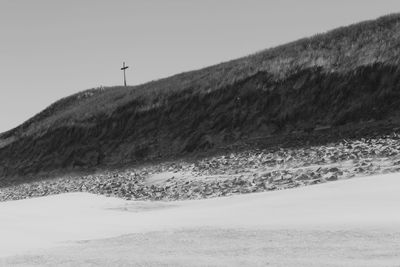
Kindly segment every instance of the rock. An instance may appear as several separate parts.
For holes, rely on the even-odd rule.
[[[306,181],[304,180],[308,180],[311,178],[309,176],[303,173],[303,174],[300,175],[295,178],[295,180]]]
[[[314,179],[310,180],[308,184],[313,185],[314,184],[318,184],[322,182],[319,178],[318,179]]]
[[[336,167],[334,167],[327,170],[332,173],[339,172],[339,169]]]
[[[328,181],[333,181],[338,180],[338,178],[336,174],[333,174],[329,175],[329,176],[324,179]]]

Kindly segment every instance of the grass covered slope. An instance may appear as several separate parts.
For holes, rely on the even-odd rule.
[[[310,131],[323,127],[335,128],[347,124],[357,124],[364,121],[381,121],[396,126],[400,105],[399,85],[400,81],[400,15],[396,14],[342,28],[257,53],[249,56],[196,71],[189,72],[134,87],[117,87],[85,91],[58,101],[20,126],[0,135],[0,176],[4,177],[75,168],[83,168],[128,163],[154,157],[176,155],[221,147],[239,140],[244,141],[255,137]]]

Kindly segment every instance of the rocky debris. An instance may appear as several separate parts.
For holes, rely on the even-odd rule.
[[[103,171],[98,173],[82,176],[67,176],[4,187],[0,189],[0,201],[12,200],[70,192],[76,192],[80,191],[135,200],[161,200],[198,199],[283,189],[298,187],[361,176],[400,171],[400,138],[396,133],[378,138],[354,140],[345,140],[327,145],[295,148],[282,148],[278,150],[251,150],[210,157],[195,161],[185,161],[165,162],[160,164],[143,166],[138,168],[115,171]],[[164,173],[168,173],[168,179],[159,179]],[[158,181],[152,184],[151,180]]]

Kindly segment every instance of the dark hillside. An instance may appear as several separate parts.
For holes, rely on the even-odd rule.
[[[197,71],[180,74],[172,77],[129,88],[120,87],[86,91],[59,101],[20,126],[0,136],[0,176],[6,177],[58,170],[67,170],[127,164],[153,158],[166,157],[216,149],[237,142],[243,142],[259,137],[316,132],[320,129],[337,129],[344,125],[361,125],[365,122],[375,121],[396,128],[400,109],[400,15],[392,15],[373,21],[365,22],[336,30],[275,48],[266,50],[250,56]]]

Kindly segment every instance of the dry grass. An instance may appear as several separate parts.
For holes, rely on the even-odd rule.
[[[368,21],[337,29],[326,33],[303,39],[284,45],[262,51],[249,56],[195,71],[183,73],[167,78],[154,81],[138,86],[120,87],[113,87],[102,89],[92,89],[67,97],[53,104],[20,126],[10,131],[0,135],[3,139],[13,136],[24,136],[44,132],[49,128],[56,128],[61,125],[65,126],[78,124],[87,125],[104,116],[109,116],[119,107],[129,103],[135,105],[135,110],[146,109],[146,110],[163,105],[168,105],[168,98],[175,94],[179,95],[186,94],[190,95],[203,94],[226,87],[261,71],[268,72],[277,80],[282,79],[302,69],[312,67],[321,67],[328,72],[335,71],[340,72],[375,63],[385,63],[395,65],[399,64],[400,46],[400,14],[392,14],[373,21]]]

